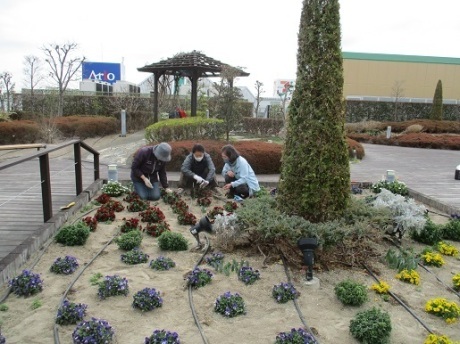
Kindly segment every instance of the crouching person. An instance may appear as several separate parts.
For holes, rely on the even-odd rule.
[[[225,163],[222,172],[225,182],[224,189],[228,190],[228,198],[238,197],[243,199],[248,197],[252,197],[254,193],[260,190],[259,184],[255,174],[252,168],[245,158],[241,156],[235,148],[231,145],[227,145],[222,148],[222,157]]]
[[[214,188],[218,185],[215,178],[215,166],[210,155],[205,152],[205,148],[200,144],[195,144],[192,149],[192,151],[185,159],[182,165],[179,186],[181,188],[191,189],[194,185],[203,188],[207,187]]]
[[[160,199],[161,195],[159,186],[160,182],[162,186],[168,193],[172,192],[168,187],[168,182],[165,167],[167,162],[171,161],[171,155],[172,147],[167,143],[163,142],[154,146],[143,147],[138,150],[135,155],[131,167],[131,179],[134,185],[135,192],[144,200],[151,200],[155,201]]]

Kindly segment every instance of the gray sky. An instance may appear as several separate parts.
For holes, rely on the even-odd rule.
[[[234,0],[230,1],[204,0],[135,0],[119,2],[104,0],[0,0],[0,72],[11,71],[18,91],[23,85],[23,62],[26,55],[44,56],[40,49],[44,44],[74,42],[79,44],[78,52],[90,61],[101,62],[121,62],[124,57],[126,80],[137,83],[148,77],[149,73],[139,73],[136,68],[170,57],[179,52],[198,50],[209,56],[231,65],[245,67],[251,77],[238,79],[236,84],[247,86],[252,90],[256,79],[265,83],[265,96],[272,95],[274,79],[294,79],[296,71],[297,37],[302,0]],[[385,0],[342,0],[341,5],[342,51],[453,57],[460,57],[460,0]]]

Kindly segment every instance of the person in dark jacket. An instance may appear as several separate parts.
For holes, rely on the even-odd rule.
[[[205,152],[205,148],[200,144],[195,144],[192,149],[192,151],[185,159],[182,165],[179,187],[182,188],[191,188],[195,185],[203,188],[207,187],[214,188],[218,185],[215,178],[215,166],[210,155]]]
[[[131,179],[134,185],[135,192],[144,200],[157,200],[161,198],[159,184],[161,183],[162,187],[168,192],[172,192],[168,187],[168,182],[165,167],[167,162],[171,160],[171,155],[172,147],[167,143],[163,142],[158,145],[143,147],[138,150],[135,155],[131,167]]]

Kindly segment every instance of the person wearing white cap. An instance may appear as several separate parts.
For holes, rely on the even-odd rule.
[[[163,142],[157,145],[142,147],[135,154],[131,167],[131,179],[134,185],[135,192],[143,199],[157,201],[161,196],[159,186],[160,183],[168,193],[172,191],[168,187],[168,182],[165,167],[167,162],[171,161],[171,154],[172,148],[168,143]]]

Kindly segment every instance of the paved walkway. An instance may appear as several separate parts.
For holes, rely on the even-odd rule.
[[[438,209],[448,213],[460,212],[460,180],[454,179],[456,165],[460,165],[460,153],[456,151],[423,149],[364,144],[366,155],[364,160],[350,164],[351,180],[357,182],[375,182],[382,179],[387,170],[395,170],[397,178],[407,184],[415,197]],[[37,190],[41,181],[33,179],[28,171],[20,169],[4,170],[0,178],[0,204],[0,217],[14,222],[14,229],[21,228],[21,217],[25,219],[22,233],[13,234],[9,228],[0,239],[3,246],[0,259],[0,285],[4,280],[8,270],[12,271],[27,259],[33,251],[38,250],[40,246],[65,220],[69,215],[61,216],[58,206],[66,204],[72,197],[73,184],[66,182],[74,179],[66,175],[72,168],[68,163],[73,161],[73,146],[51,153],[50,158],[56,166],[55,171],[62,176],[55,186],[56,193],[55,206],[56,219],[52,221],[51,229],[41,222],[40,206],[38,202],[32,209],[23,209],[17,201],[19,198],[40,199]],[[146,144],[143,131],[122,137],[115,135],[84,141],[100,153],[100,177],[107,180],[107,164],[118,164],[118,173],[120,182],[129,180],[131,157],[137,148]],[[0,163],[32,152],[30,151],[0,151]],[[275,186],[279,179],[279,175],[257,175],[262,185]],[[13,180],[24,180],[23,190],[7,190]],[[168,172],[168,177],[173,187],[179,178],[179,172]],[[91,155],[82,150],[82,159],[88,162],[86,170],[91,171]],[[92,198],[90,191],[77,203],[81,206],[86,200]],[[31,226],[31,219],[36,218],[36,233]],[[22,243],[19,243],[18,234],[27,236]],[[14,200],[10,199],[11,192],[16,193]],[[85,186],[92,181],[85,177]],[[37,169],[30,162],[31,170]],[[35,239],[40,235],[40,243]],[[15,263],[7,269],[13,260]],[[78,211],[74,208],[71,212]]]

